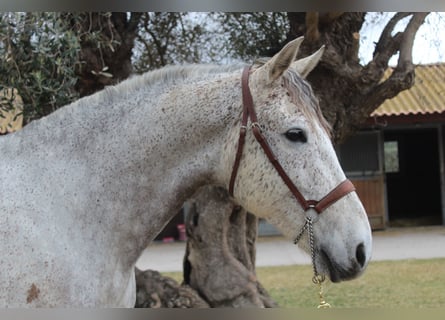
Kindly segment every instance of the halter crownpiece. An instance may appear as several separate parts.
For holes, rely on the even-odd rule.
[[[350,180],[346,179],[333,189],[324,197],[320,200],[307,200],[301,193],[286,173],[273,152],[261,130],[261,126],[258,121],[256,114],[252,96],[249,87],[249,81],[250,67],[245,67],[243,71],[241,83],[242,83],[242,91],[243,111],[241,123],[239,140],[236,154],[229,185],[229,194],[233,197],[234,186],[245,142],[246,133],[248,128],[247,123],[250,118],[252,132],[268,158],[282,179],[301,206],[306,211],[313,208],[319,215],[331,205],[354,190],[355,192],[355,188]]]

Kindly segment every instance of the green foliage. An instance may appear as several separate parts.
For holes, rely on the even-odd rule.
[[[113,22],[111,13],[101,13],[102,19],[89,13],[0,13],[0,90],[15,88],[22,98],[24,106],[24,124],[41,117],[79,98],[76,85],[82,77],[95,71],[81,72],[86,67],[82,57],[93,54],[98,56],[94,60],[103,63],[105,50],[112,53],[119,44],[113,34]],[[139,73],[155,69],[168,64],[207,62],[225,62],[235,59],[249,59],[279,48],[287,33],[287,19],[285,13],[186,13],[150,12],[142,14],[139,24],[139,30],[132,61],[134,71]],[[0,106],[1,110],[9,110],[13,107],[11,99],[2,98]],[[106,65],[102,63],[101,75],[109,76]]]
[[[23,99],[24,107],[23,113],[25,124],[33,119],[39,118],[76,99],[77,95],[73,88],[76,81],[75,67],[78,62],[79,43],[75,32],[67,28],[59,13],[0,13],[0,91],[9,88],[15,88]],[[10,104],[2,102],[1,109],[8,109]]]

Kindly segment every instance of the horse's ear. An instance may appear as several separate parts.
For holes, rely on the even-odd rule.
[[[296,71],[297,71],[302,78],[306,78],[308,74],[312,71],[319,62],[324,52],[325,48],[324,44],[323,46],[310,56],[300,59],[294,62],[293,62],[291,67]]]
[[[290,67],[296,56],[298,52],[300,46],[304,39],[304,37],[300,37],[285,45],[282,49],[267,62],[265,66],[269,66],[269,82],[272,82],[276,80]]]

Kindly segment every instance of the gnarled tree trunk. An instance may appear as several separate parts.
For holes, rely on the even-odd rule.
[[[255,244],[257,236],[257,219],[240,207],[234,207],[226,190],[212,186],[201,188],[190,201],[190,209],[187,216],[186,227],[188,239],[184,262],[184,282],[199,293],[212,307],[273,307],[277,304],[272,300],[258,281],[255,274]]]
[[[173,279],[161,276],[159,273],[148,270],[144,272],[137,270],[136,276],[137,284],[137,307],[182,307],[186,308],[213,307],[276,307],[277,305],[271,298],[255,276],[255,244],[257,237],[257,218],[240,207],[234,207],[226,190],[213,186],[208,186],[200,189],[187,203],[187,216],[186,220],[187,240],[183,272],[184,281],[180,286]]]
[[[173,279],[169,277],[163,276],[157,271],[153,270],[147,270],[143,271],[136,269],[136,286],[137,294],[135,308],[208,308],[209,304],[201,298],[195,290],[186,285],[180,285]]]

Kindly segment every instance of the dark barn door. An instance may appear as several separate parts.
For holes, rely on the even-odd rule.
[[[439,157],[438,140],[438,131],[434,128],[428,129],[417,129],[390,131],[384,132],[384,153],[389,221],[390,226],[442,224]]]

